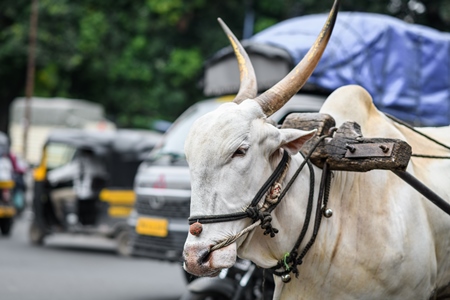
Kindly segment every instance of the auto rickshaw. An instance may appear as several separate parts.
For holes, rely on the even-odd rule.
[[[7,236],[10,234],[13,222],[13,219],[16,213],[13,203],[12,195],[12,191],[14,187],[13,172],[13,167],[9,157],[9,145],[8,138],[4,132],[0,132],[0,231],[3,236]]]
[[[143,130],[131,130],[125,129],[103,132],[74,129],[60,129],[50,133],[43,149],[42,156],[39,166],[34,170],[34,191],[32,207],[34,216],[30,226],[29,237],[32,244],[42,245],[46,236],[57,233],[92,234],[117,239],[117,253],[124,255],[129,255],[129,230],[127,224],[127,218],[133,207],[135,196],[133,190],[133,181],[138,167],[155,145],[159,142],[161,134],[153,131]]]

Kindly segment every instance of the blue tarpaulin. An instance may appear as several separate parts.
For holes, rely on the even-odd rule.
[[[340,12],[329,43],[316,69],[310,78],[309,83],[331,91],[343,85],[358,84],[367,89],[372,96],[375,104],[379,109],[414,125],[429,126],[441,126],[450,124],[450,35],[424,26],[411,24],[389,16],[368,13]],[[326,13],[294,18],[277,24],[255,35],[250,40],[260,43],[270,44],[287,50],[293,58],[295,64],[300,61],[314,42],[326,19]]]

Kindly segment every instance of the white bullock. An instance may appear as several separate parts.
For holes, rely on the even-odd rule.
[[[334,213],[331,218],[323,219],[315,242],[298,267],[299,274],[286,283],[275,275],[276,289],[274,299],[448,299],[450,278],[450,217],[390,171],[377,170],[364,173],[333,171],[329,204]],[[243,49],[228,29],[224,28],[235,49],[241,72],[241,88],[234,103],[227,103],[198,120],[192,128],[184,147],[190,168],[192,185],[191,216],[214,216],[244,211],[260,188],[275,169],[286,151],[292,156],[282,184],[282,190],[304,159],[297,151],[315,133],[292,129],[278,129],[266,119],[298,91],[310,75],[324,50],[336,17],[337,7],[335,3],[322,32],[306,57],[288,76],[266,93],[256,97],[256,84],[253,70]],[[247,218],[226,222],[198,224],[200,230],[191,230],[184,247],[185,270],[197,276],[215,276],[224,268],[232,267],[237,256],[251,260],[263,268],[273,268],[294,247],[304,222],[309,190],[310,170],[305,168],[279,204],[272,212],[272,225],[280,231],[273,237],[263,234],[262,228],[256,227],[247,232],[241,232],[252,224],[252,220]],[[327,99],[321,111],[334,117],[338,126],[348,120],[360,123],[364,137],[384,137],[406,140],[412,147],[413,153],[450,156],[449,150],[433,143],[407,128],[392,121],[376,109],[369,94],[359,86],[347,86],[337,90]],[[450,160],[413,157],[407,170],[445,199],[450,199]],[[450,146],[450,127],[420,129]],[[314,166],[316,192],[318,188],[322,170]],[[221,248],[215,246],[231,237],[237,237]],[[312,235],[314,218],[311,219],[306,236]],[[303,249],[309,238],[305,238],[298,249]]]

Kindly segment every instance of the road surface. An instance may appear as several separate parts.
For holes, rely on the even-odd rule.
[[[65,235],[47,237],[43,247],[29,245],[27,234],[31,213],[26,211],[15,223],[10,237],[0,237],[0,299],[5,300],[153,300],[175,300],[179,298],[185,289],[185,282],[180,265],[139,258],[126,258],[116,255],[113,242],[93,237],[76,237]]]

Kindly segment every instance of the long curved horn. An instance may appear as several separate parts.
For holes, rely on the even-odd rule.
[[[267,116],[271,115],[283,106],[291,97],[297,93],[306,82],[313,72],[319,61],[325,49],[332,32],[336,19],[338,11],[340,0],[335,0],[327,20],[315,42],[304,57],[293,70],[274,86],[253,100],[258,102]]]
[[[218,21],[229,39],[234,51],[235,55],[237,59],[239,68],[240,76],[240,87],[238,93],[233,101],[234,102],[239,104],[246,99],[252,99],[256,97],[257,93],[257,84],[255,72],[248,55],[243,47],[238,40],[224,22],[218,17]]]

